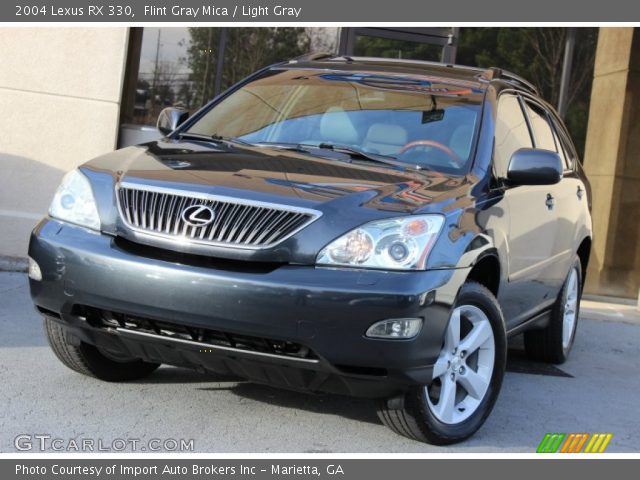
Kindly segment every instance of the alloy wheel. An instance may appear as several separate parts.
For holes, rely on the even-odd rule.
[[[565,350],[569,347],[576,325],[578,299],[579,293],[578,278],[578,274],[575,268],[572,268],[567,281],[567,286],[564,301],[562,337],[562,345]]]
[[[478,408],[485,396],[490,384],[495,362],[495,341],[492,326],[486,314],[478,307],[471,305],[463,305],[455,308],[451,315],[445,335],[443,348],[434,366],[433,381],[429,386],[425,387],[428,406],[435,417],[440,421],[447,424],[457,424],[469,418]]]

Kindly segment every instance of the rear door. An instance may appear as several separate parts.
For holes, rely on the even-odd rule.
[[[557,210],[553,202],[555,194],[554,186],[506,186],[504,191],[504,202],[508,210],[507,214],[509,219],[507,241],[508,252],[506,276],[508,281],[499,297],[508,328],[512,328],[551,302],[552,284],[548,267],[553,261],[555,243],[558,233]],[[513,153],[520,148],[528,148],[537,147],[531,126],[525,114],[525,104],[517,94],[504,93],[499,97],[495,131],[494,158],[494,175],[498,178],[506,178],[509,161]]]
[[[563,161],[564,169],[561,189],[558,204],[560,248],[566,253],[565,274],[569,271],[578,243],[583,239],[578,237],[579,232],[578,225],[585,221],[581,218],[587,208],[587,196],[586,187],[576,171],[578,161],[578,156],[567,132],[558,118],[553,115],[551,117],[559,153]]]

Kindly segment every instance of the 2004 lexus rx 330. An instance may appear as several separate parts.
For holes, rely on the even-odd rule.
[[[380,420],[400,434],[436,444],[455,443],[473,434],[486,420],[498,396],[505,369],[508,336],[524,331],[526,351],[536,360],[560,363],[567,359],[576,332],[579,304],[591,244],[590,189],[564,124],[528,82],[507,72],[419,62],[317,55],[278,64],[259,71],[187,118],[187,112],[172,108],[162,111],[158,125],[165,138],[98,157],[65,176],[46,217],[36,227],[30,239],[30,284],[33,301],[43,316],[49,341],[58,358],[73,370],[108,381],[126,381],[151,374],[161,363],[241,376],[253,381],[312,392],[330,392],[378,399]]]

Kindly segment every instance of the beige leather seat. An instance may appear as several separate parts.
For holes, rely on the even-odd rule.
[[[370,126],[362,146],[365,151],[377,153],[384,155],[397,155],[401,147],[407,143],[408,139],[408,135],[405,129],[399,126],[390,124],[377,123]]]
[[[473,128],[469,125],[460,125],[455,130],[451,136],[449,142],[449,147],[459,156],[462,161],[466,161],[470,154],[471,145],[473,133]]]
[[[320,135],[323,141],[339,144],[354,145],[358,143],[359,137],[358,133],[346,111],[339,107],[330,107],[323,115],[320,121]]]

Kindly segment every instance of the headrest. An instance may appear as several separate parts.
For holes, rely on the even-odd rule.
[[[323,139],[335,143],[350,144],[354,144],[358,142],[358,134],[349,117],[345,110],[339,107],[330,107],[323,115],[320,121],[320,134]]]

